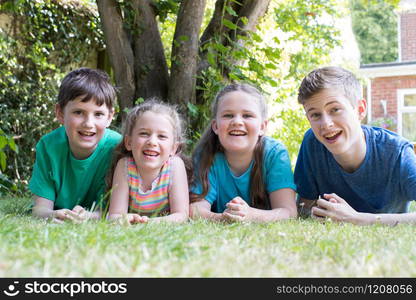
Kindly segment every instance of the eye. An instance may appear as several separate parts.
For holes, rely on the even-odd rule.
[[[80,110],[77,110],[73,111],[73,114],[77,115],[81,115],[82,113],[82,111]]]
[[[144,137],[148,137],[149,135],[149,133],[147,132],[139,132],[139,136]]]
[[[227,113],[223,114],[223,117],[226,118],[232,118],[233,116],[234,115],[230,113]]]
[[[341,109],[339,107],[335,107],[331,109],[331,113],[336,113],[340,111]]]
[[[243,118],[252,118],[255,116],[253,114],[249,113],[245,113],[244,115],[243,113]]]
[[[168,136],[163,134],[160,134],[158,135],[159,139],[164,140],[168,139]]]
[[[309,118],[313,120],[318,120],[320,118],[321,114],[319,113],[313,113],[309,115]]]
[[[105,114],[102,112],[96,112],[95,115],[96,117],[100,118],[104,116]]]

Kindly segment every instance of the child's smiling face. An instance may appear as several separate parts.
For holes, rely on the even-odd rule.
[[[262,117],[260,108],[257,99],[249,94],[241,91],[234,91],[223,96],[218,105],[217,113],[215,118],[212,122],[212,129],[218,136],[220,142],[225,151],[226,154],[237,153],[248,153],[253,151],[258,140],[259,136],[263,135],[266,127],[266,122]]]
[[[362,147],[363,137],[363,133],[361,127],[361,120],[365,117],[366,111],[366,102],[362,99],[358,100],[355,106],[343,94],[339,89],[324,89],[307,100],[303,106],[315,136],[334,156],[351,155],[360,150],[356,147]]]
[[[82,96],[67,103],[63,109],[58,104],[56,107],[56,115],[58,120],[65,128],[68,138],[71,151],[75,158],[80,159],[84,159],[88,157],[93,153],[104,134],[106,129],[110,124],[114,113],[104,104],[100,106],[97,105],[94,99],[86,102],[81,102]]]
[[[174,129],[169,117],[163,114],[150,111],[146,111],[138,118],[132,131],[131,136],[126,136],[124,141],[127,150],[131,151],[136,163],[143,171],[146,170],[150,171],[159,170],[168,159],[168,158],[176,153],[177,148],[177,144],[175,140]]]

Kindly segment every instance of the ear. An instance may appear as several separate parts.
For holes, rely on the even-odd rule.
[[[214,132],[214,133],[218,135],[218,129],[216,120],[215,119],[211,121],[211,127]]]
[[[63,110],[59,104],[56,104],[55,107],[55,115],[59,123],[63,125],[64,123],[64,114]]]
[[[131,144],[131,140],[130,136],[126,135],[124,138],[124,144],[127,150],[130,151],[132,150]]]
[[[269,120],[265,120],[263,121],[262,122],[260,128],[259,136],[261,136],[265,135],[267,129],[268,121]]]
[[[365,117],[367,112],[367,104],[365,99],[360,99],[357,104],[357,107],[358,117],[361,122]]]
[[[109,127],[113,119],[115,111],[114,113],[114,109],[111,109],[109,112],[109,114],[106,127]]]

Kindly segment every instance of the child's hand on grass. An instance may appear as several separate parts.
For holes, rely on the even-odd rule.
[[[240,197],[235,197],[230,201],[226,204],[226,208],[223,213],[224,217],[229,221],[247,221],[249,216],[250,206]]]
[[[61,224],[62,223],[65,221],[70,221],[76,223],[81,223],[83,220],[77,213],[71,210],[67,209],[61,209],[53,211],[52,216],[52,220],[53,222]]]
[[[329,218],[333,221],[340,222],[347,222],[359,225],[361,224],[360,213],[353,209],[344,199],[333,193],[331,194],[325,194],[323,195],[325,199],[318,199],[317,206],[312,208],[312,212],[313,216],[318,217],[324,217]]]
[[[146,216],[140,216],[139,214],[131,213],[127,213],[129,214],[118,215],[114,215],[109,218],[111,221],[115,221],[117,223],[121,225],[128,226],[133,225],[139,223],[147,223],[149,220],[150,219]]]

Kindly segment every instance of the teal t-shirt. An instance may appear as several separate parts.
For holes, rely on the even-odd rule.
[[[248,168],[241,176],[235,176],[231,170],[224,154],[220,152],[215,155],[213,163],[208,174],[209,186],[208,194],[204,198],[211,203],[213,211],[221,213],[226,209],[226,204],[235,197],[239,196],[251,206],[250,191],[250,180],[253,160]],[[264,137],[264,146],[263,175],[266,192],[269,194],[274,191],[284,188],[296,189],[291,168],[290,159],[286,148],[279,142],[269,137]],[[191,192],[195,194],[202,194],[202,186],[198,178],[191,188]],[[195,163],[195,169],[198,173],[198,160]],[[197,178],[197,173],[194,177]]]
[[[113,150],[121,140],[121,135],[114,131],[107,129],[97,147],[93,153],[88,158],[81,160],[75,159],[70,150],[67,136],[64,127],[62,126],[42,137],[36,146],[36,160],[34,165],[31,179],[29,185],[31,192],[37,196],[45,198],[54,202],[54,209],[59,209],[66,208],[71,209],[78,204],[84,207],[90,208],[94,202],[98,203],[105,191],[105,177],[111,162]]]

